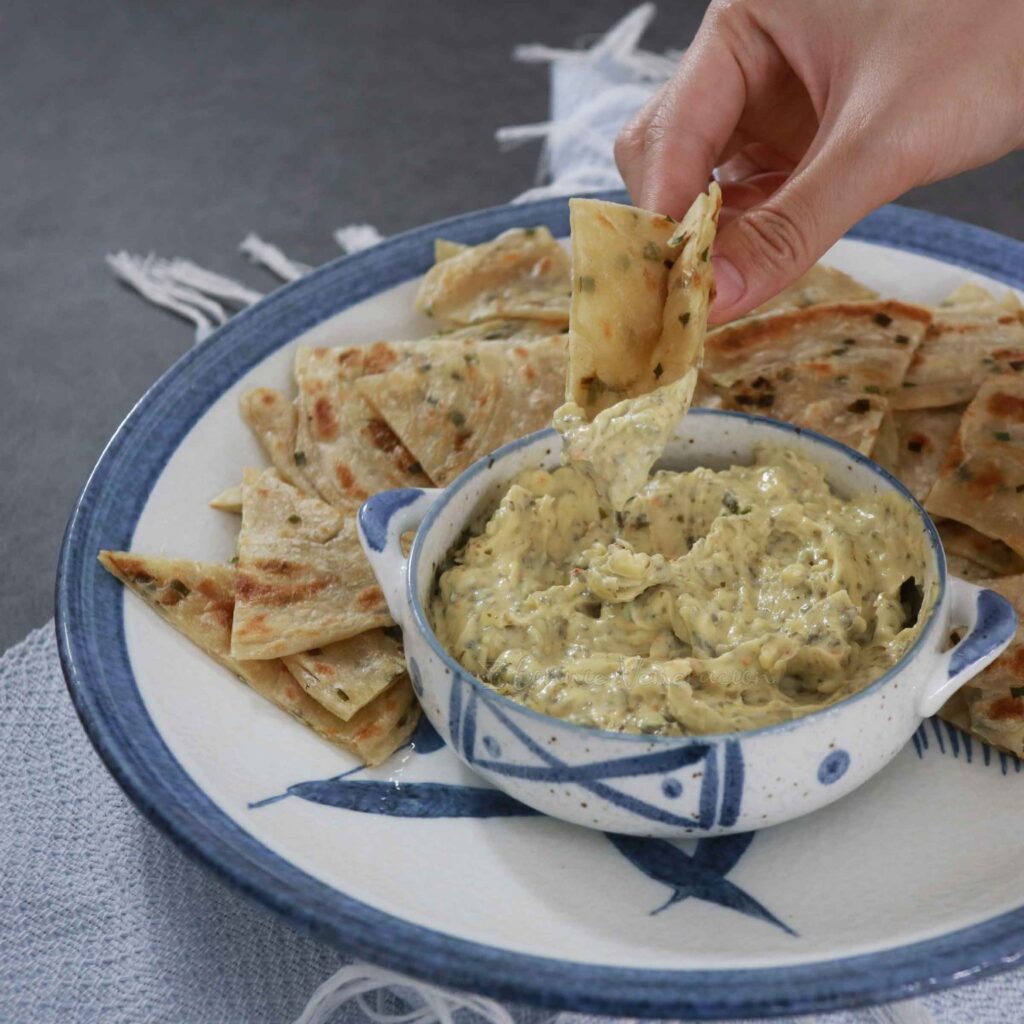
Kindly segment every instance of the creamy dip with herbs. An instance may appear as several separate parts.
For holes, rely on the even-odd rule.
[[[764,448],[751,466],[654,473],[618,512],[599,499],[592,477],[571,464],[552,470],[529,469],[516,478],[481,531],[452,554],[438,581],[429,612],[438,638],[464,667],[499,692],[545,714],[601,729],[666,735],[701,734],[750,729],[793,719],[848,697],[882,675],[911,645],[935,598],[930,580],[925,538],[912,505],[895,494],[846,500],[832,493],[821,468],[791,449]]]

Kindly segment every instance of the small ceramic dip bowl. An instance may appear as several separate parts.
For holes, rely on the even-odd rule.
[[[583,727],[534,711],[501,695],[467,672],[441,645],[431,628],[426,611],[439,569],[470,528],[490,514],[515,474],[531,466],[556,467],[561,455],[561,438],[550,428],[508,445],[471,467],[444,490],[399,489],[375,495],[359,510],[359,535],[395,620],[401,626],[411,679],[427,717],[466,765],[515,799],[556,818],[611,832],[660,837],[706,836],[747,831],[787,821],[829,804],[867,781],[899,752],[925,717],[933,715],[956,689],[990,663],[1007,646],[1017,626],[1013,607],[999,595],[947,575],[944,551],[930,519],[898,482],[872,461],[821,435],[756,416],[694,409],[683,421],[659,466],[684,470],[704,465],[716,469],[753,462],[755,448],[765,444],[792,446],[825,468],[829,483],[838,495],[875,495],[894,490],[914,504],[931,553],[927,584],[935,585],[936,600],[912,648],[884,676],[847,699],[792,721],[745,732],[687,737],[669,737],[609,732]],[[400,537],[417,528],[409,557],[404,556]],[[955,646],[945,650],[952,627],[965,634]]]

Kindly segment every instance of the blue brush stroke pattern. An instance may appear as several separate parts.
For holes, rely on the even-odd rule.
[[[923,759],[926,751],[932,750],[944,755],[948,754],[957,759],[963,758],[968,763],[973,762],[976,742],[981,752],[983,766],[990,767],[993,763],[993,753],[999,755],[997,759],[1002,775],[1021,773],[1024,763],[1019,757],[997,750],[977,737],[973,737],[957,727],[935,716],[921,724],[912,736],[913,747],[919,759]],[[934,743],[930,742],[928,730],[929,724],[934,738]]]
[[[362,765],[333,778],[297,783],[283,793],[249,804],[253,810],[293,797],[333,808],[396,817],[429,819],[539,816],[538,812],[496,789],[426,782],[397,783],[390,781],[351,780],[351,776],[365,770]],[[725,878],[747,850],[756,835],[751,833],[699,840],[693,856],[664,840],[604,833],[617,849],[636,867],[651,878],[670,887],[671,893],[665,903],[650,912],[655,915],[691,897],[736,911],[774,925],[794,936],[794,931],[743,890]],[[417,754],[428,755],[445,746],[443,740],[424,715],[410,742]],[[742,758],[738,746],[732,757],[742,772]],[[738,794],[722,802],[735,800],[738,810]]]
[[[321,805],[363,813],[412,818],[485,818],[539,815],[537,811],[522,804],[496,789],[426,782],[395,783],[391,781],[348,780],[342,776],[329,779],[304,782],[288,787],[286,794]],[[268,801],[260,801],[250,807],[264,806]]]
[[[727,864],[731,867],[753,839],[753,834],[725,838],[726,845],[719,854],[713,852],[716,845],[724,840],[702,839],[698,846],[698,855],[705,844],[711,845],[711,849],[698,859],[697,854],[691,856],[667,841],[606,833],[607,837],[623,856],[650,878],[668,886],[672,891],[666,902],[651,911],[651,915],[660,913],[677,903],[691,897],[730,909],[773,925],[795,937],[797,933],[751,896],[724,877],[721,867]]]

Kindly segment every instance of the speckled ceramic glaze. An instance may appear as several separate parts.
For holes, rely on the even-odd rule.
[[[560,459],[560,439],[552,429],[512,444],[470,468],[445,490],[400,489],[372,497],[359,512],[360,537],[396,620],[403,628],[406,655],[414,687],[431,722],[465,763],[510,796],[545,813],[583,826],[632,835],[676,837],[744,832],[793,819],[831,803],[864,783],[898,753],[926,717],[932,715],[957,688],[991,662],[1012,638],[1017,620],[1011,605],[996,593],[946,575],[945,560],[934,526],[916,503],[918,528],[927,534],[931,556],[927,584],[936,588],[936,601],[914,645],[895,667],[856,696],[791,722],[746,732],[696,737],[652,737],[587,729],[536,712],[502,696],[469,674],[445,651],[431,629],[425,612],[439,567],[469,525],[490,509],[516,472],[533,465],[556,466]],[[665,461],[675,469],[749,463],[758,444],[789,444],[826,468],[828,481],[839,494],[871,496],[894,490],[913,502],[906,490],[872,461],[825,437],[759,417],[711,410],[694,410],[681,424]],[[400,534],[420,526],[408,559],[401,553]],[[951,625],[968,628],[957,646],[943,651]]]

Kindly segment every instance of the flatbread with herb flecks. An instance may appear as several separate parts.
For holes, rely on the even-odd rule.
[[[1002,542],[988,537],[962,523],[949,519],[938,521],[936,526],[948,558],[953,556],[968,560],[984,570],[983,575],[987,577],[1024,574],[1024,559]]]
[[[373,628],[392,624],[385,601],[359,542],[354,519],[317,498],[303,494],[270,472],[244,471],[242,525],[238,542],[235,615],[232,629],[231,656],[240,659],[282,657],[343,640]]]
[[[297,447],[297,422],[298,414],[295,404],[285,395],[276,389],[259,387],[245,393],[240,400],[240,410],[243,419],[257,437],[271,462],[285,480],[306,493],[314,493],[314,488],[306,471],[307,461],[306,453]]]
[[[887,467],[911,492],[918,501],[924,502],[937,477],[949,445],[956,432],[966,406],[958,405],[933,409],[893,411],[892,416],[897,435],[895,464]]]
[[[790,286],[752,311],[748,316],[756,316],[788,310],[801,309],[816,305],[849,301],[865,301],[879,299],[878,293],[865,286],[852,277],[839,270],[818,262]]]
[[[382,629],[374,629],[348,639],[283,658],[284,664],[311,697],[341,719],[347,720],[391,685],[406,670],[401,644]]]
[[[669,241],[674,255],[674,262],[667,275],[665,300],[662,317],[662,331],[653,352],[648,356],[647,367],[649,374],[642,394],[679,380],[701,365],[709,305],[714,294],[711,253],[715,238],[722,199],[719,186],[713,182],[707,194],[699,195],[680,222]]]
[[[1002,541],[1019,554],[1024,555],[1024,376],[999,375],[985,381],[965,411],[935,483],[925,501],[925,506],[932,515],[952,519],[970,526],[989,537]]]
[[[587,420],[626,398],[636,397],[683,376],[699,359],[699,339],[703,337],[711,287],[710,253],[721,198],[716,185],[709,195],[700,196],[681,226],[664,216],[624,205],[589,199],[572,199],[570,205],[573,271],[567,400],[578,404]],[[672,274],[682,249],[685,254],[678,271]],[[678,227],[684,232],[674,239]]]
[[[734,411],[753,413],[814,430],[831,437],[866,455],[872,454],[888,412],[888,405],[879,385],[867,385],[877,390],[866,392],[863,385],[852,384],[845,374],[850,366],[843,366],[844,373],[837,373],[835,366],[820,362],[803,364],[767,366],[728,385],[719,385],[706,377],[702,397],[702,405]],[[883,362],[881,371],[876,371],[875,376],[889,373]]]
[[[373,345],[341,349],[299,347],[296,353],[295,376],[299,391],[298,447],[304,454],[307,473],[322,498],[337,508],[354,513],[371,494],[394,487],[421,487],[431,485],[415,458],[366,402],[351,382],[366,373],[393,364],[397,359],[394,347],[385,342]]]
[[[1024,375],[1024,324],[1015,312],[984,316],[971,309],[960,309],[936,310],[934,319],[915,355],[898,394],[892,397],[893,408],[918,409],[960,404],[970,401],[983,381],[994,375]]]
[[[505,443],[548,425],[561,397],[565,371],[565,336],[558,336],[509,344],[481,345],[472,351],[436,347],[429,357],[383,374],[363,378],[358,385],[362,393],[413,454],[436,485],[445,486],[473,462]]]
[[[981,585],[996,591],[1012,603],[1018,614],[1018,630],[1007,649],[990,665],[966,684],[940,711],[942,717],[993,745],[1020,757],[1024,756],[1024,574],[980,581]]]
[[[708,335],[705,342],[704,373],[718,384],[729,385],[740,379],[754,376],[756,371],[778,365],[821,364],[823,373],[834,379],[844,375],[860,379],[861,386],[878,386],[883,394],[896,391],[932,317],[926,308],[895,301],[835,303],[737,321]],[[861,364],[889,367],[884,378],[877,379],[859,368]]]
[[[560,325],[568,322],[569,302],[569,259],[564,249],[545,227],[510,229],[490,241],[450,254],[434,265],[424,278],[416,298],[416,309],[443,326],[459,326],[496,318],[538,319]]]
[[[329,713],[323,706],[310,698],[279,659],[251,661],[232,658],[230,646],[234,608],[235,572],[231,567],[120,552],[102,551],[99,558],[102,565],[197,646],[261,695],[325,738],[349,750],[369,764],[379,764],[409,739],[419,719],[419,710],[407,677],[402,677],[387,691],[346,722]]]

